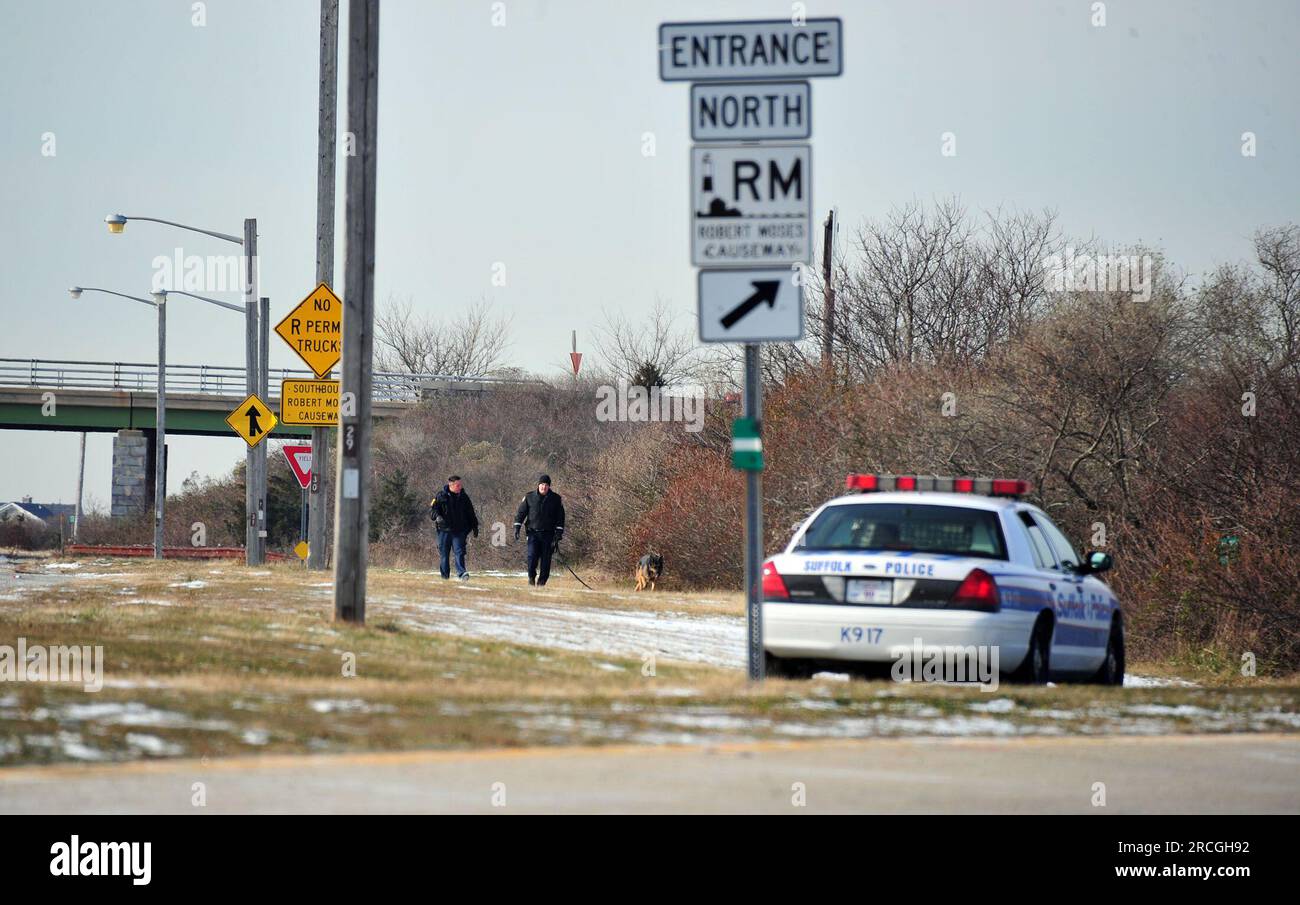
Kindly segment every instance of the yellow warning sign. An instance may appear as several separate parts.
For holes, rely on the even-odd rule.
[[[294,551],[298,556],[299,558],[305,560],[309,554],[309,544],[305,541],[301,541],[294,547]]]
[[[280,402],[280,422],[287,425],[319,427],[337,426],[339,422],[339,380],[327,380],[289,379],[282,382]]]
[[[326,284],[321,283],[311,294],[290,311],[274,330],[302,359],[317,377],[325,377],[341,360],[341,342],[342,302]]]
[[[268,406],[254,394],[245,399],[225,420],[238,435],[251,447],[257,446],[276,426],[278,419]]]

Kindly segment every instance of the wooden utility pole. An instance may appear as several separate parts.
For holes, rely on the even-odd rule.
[[[833,341],[835,322],[835,295],[832,282],[833,270],[833,251],[835,231],[835,212],[833,208],[829,213],[824,223],[823,254],[823,265],[822,269],[824,297],[823,308],[822,365],[828,372],[833,370]]]
[[[337,128],[337,73],[339,0],[321,0],[319,81],[317,223],[316,269],[317,283],[333,284]],[[325,570],[327,560],[326,551],[327,497],[330,430],[323,427],[314,427],[311,434],[312,462],[310,489],[308,496],[308,526],[306,539],[309,546],[308,569]]]
[[[355,138],[355,155],[348,158],[346,170],[345,277],[343,299],[340,417],[335,513],[334,569],[335,619],[364,624],[368,546],[368,482],[371,465],[371,410],[374,303],[375,194],[377,166],[377,111],[379,0],[349,0],[348,103],[348,130]]]
[[[78,540],[83,517],[83,501],[84,479],[87,434],[82,431],[80,439],[80,462],[78,475],[75,514],[72,536],[74,543]]]

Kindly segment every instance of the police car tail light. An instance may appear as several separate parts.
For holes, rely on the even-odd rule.
[[[1032,488],[1029,482],[1017,479],[961,477],[947,477],[914,475],[869,474],[856,473],[847,475],[845,485],[847,490],[860,492],[889,491],[929,491],[967,493],[990,496],[1007,496],[1016,497],[1028,494]]]
[[[955,608],[984,610],[994,612],[1000,610],[1000,598],[996,583],[990,574],[977,567],[968,574],[951,598],[950,605]]]
[[[789,600],[789,593],[783,580],[772,561],[763,564],[762,577],[762,595],[765,600]]]

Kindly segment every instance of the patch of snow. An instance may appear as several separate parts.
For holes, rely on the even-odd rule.
[[[1008,698],[998,698],[985,702],[970,704],[967,709],[978,712],[995,713],[1007,713],[1014,709],[1016,705],[1012,699]]]
[[[1179,678],[1166,678],[1126,674],[1123,683],[1123,687],[1199,687],[1198,683]]]
[[[242,732],[241,739],[247,744],[260,746],[268,743],[270,736],[266,730],[258,729],[249,729]]]
[[[146,754],[153,756],[178,756],[184,753],[185,749],[182,745],[167,741],[158,736],[154,735],[135,733],[127,733],[126,740],[131,747]]]
[[[315,712],[324,714],[335,713],[388,713],[395,712],[396,708],[391,705],[373,704],[361,699],[318,699],[310,702],[309,706]]]
[[[183,582],[173,583],[168,586],[176,588],[198,589],[204,588],[209,586],[208,582],[201,580],[192,580],[188,582]]]

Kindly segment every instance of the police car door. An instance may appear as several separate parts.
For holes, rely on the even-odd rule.
[[[1054,560],[1052,590],[1057,623],[1052,654],[1052,667],[1064,671],[1078,671],[1094,668],[1104,650],[1105,638],[1101,637],[1099,650],[1097,636],[1085,598],[1084,577],[1073,571],[1080,560],[1072,545],[1046,515],[1036,510],[1030,510],[1030,516],[1039,528],[1043,540],[1052,549]]]

